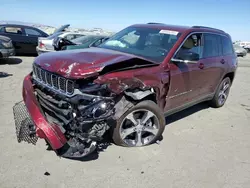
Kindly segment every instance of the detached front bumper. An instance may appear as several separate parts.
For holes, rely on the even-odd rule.
[[[55,151],[63,147],[67,142],[67,141],[64,135],[61,131],[58,125],[48,123],[47,121],[41,112],[35,96],[31,81],[31,76],[29,75],[25,77],[23,84],[23,100],[25,105],[20,104],[22,103],[17,103],[13,109],[15,118],[16,128],[17,133],[18,141],[27,141],[33,143],[36,141],[36,137],[42,138],[46,140]],[[17,111],[24,112],[21,116]],[[31,134],[33,129],[35,134]],[[32,128],[32,124],[34,125]],[[19,109],[24,108],[26,109]]]

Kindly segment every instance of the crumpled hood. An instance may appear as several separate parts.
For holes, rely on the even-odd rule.
[[[136,56],[119,52],[111,50],[100,48],[89,48],[85,49],[51,52],[42,54],[35,59],[35,63],[44,69],[48,71],[53,72],[67,78],[77,79],[82,78],[98,75],[98,72],[102,71],[104,67],[110,65],[120,63],[124,63],[122,62],[135,58],[139,58]]]

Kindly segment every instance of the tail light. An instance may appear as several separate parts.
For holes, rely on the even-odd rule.
[[[45,45],[41,42],[39,42],[39,48],[45,48]]]

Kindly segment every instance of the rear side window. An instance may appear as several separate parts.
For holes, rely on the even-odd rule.
[[[41,33],[33,29],[29,28],[25,28],[25,33],[28,35],[37,36],[41,36]]]
[[[5,33],[15,34],[19,34],[22,35],[22,29],[18,27],[5,27]]]
[[[234,53],[232,41],[227,37],[223,36],[221,37],[222,41],[223,53],[223,55],[230,55]]]
[[[219,36],[215,34],[209,34],[205,33],[204,36],[204,45],[203,58],[207,58],[219,56],[221,55],[220,42],[221,42],[220,40],[220,36]]]

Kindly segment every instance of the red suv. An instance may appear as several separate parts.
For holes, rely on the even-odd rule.
[[[86,49],[46,53],[36,58],[33,64],[33,71],[25,77],[23,84],[23,101],[14,106],[14,111],[18,141],[24,140],[30,142],[35,143],[39,137],[44,138],[58,155],[73,158],[82,157],[92,152],[96,147],[96,143],[102,140],[104,133],[110,132],[115,144],[128,147],[145,146],[157,141],[164,131],[166,116],[182,110],[200,102],[207,101],[214,107],[219,107],[223,106],[228,96],[230,87],[234,79],[237,66],[237,61],[230,35],[219,29],[200,26],[186,27],[169,25],[157,23],[131,25],[119,32],[97,47]]]

